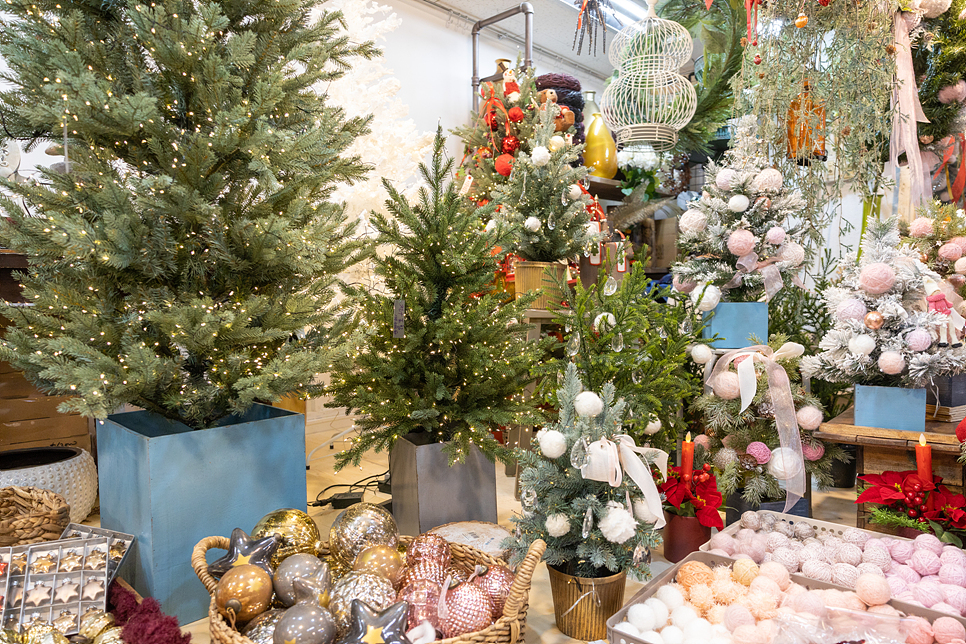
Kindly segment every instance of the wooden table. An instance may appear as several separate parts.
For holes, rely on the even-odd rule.
[[[856,474],[877,474],[886,471],[903,471],[916,469],[914,445],[918,444],[920,435],[916,432],[882,428],[858,426],[854,424],[854,410],[851,408],[842,414],[822,424],[813,436],[825,442],[857,445]],[[961,451],[959,442],[955,435],[956,424],[927,420],[923,435],[927,443],[933,447],[933,472],[943,478],[943,483],[953,491],[963,493],[966,478],[966,467],[958,461]],[[862,506],[857,505],[857,527],[866,527],[867,510]]]

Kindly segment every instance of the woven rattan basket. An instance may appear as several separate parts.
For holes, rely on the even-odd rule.
[[[487,629],[440,641],[444,644],[515,644],[524,640],[530,587],[535,566],[541,561],[546,545],[542,540],[536,540],[530,547],[526,556],[517,569],[515,578],[505,605],[503,616]],[[225,537],[216,536],[205,538],[195,546],[192,556],[192,565],[196,573],[209,592],[213,592],[217,582],[207,571],[206,551],[212,548],[227,549],[230,541]],[[213,641],[223,644],[253,644],[251,640],[245,637],[231,627],[218,611],[212,598],[209,608],[210,634]],[[470,569],[477,564],[492,565],[505,563],[469,546],[451,542],[453,561],[461,563]],[[402,536],[399,541],[404,545],[408,545],[412,537]],[[320,554],[328,554],[328,548],[326,543]]]
[[[0,488],[0,547],[23,545],[59,539],[69,522],[69,506],[63,497],[49,490],[34,487],[11,486]]]

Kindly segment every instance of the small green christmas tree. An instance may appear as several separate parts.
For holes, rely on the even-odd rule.
[[[11,0],[4,7],[0,53],[9,68],[3,75],[11,87],[0,94],[0,117],[8,136],[31,140],[67,137],[67,174],[43,169],[41,183],[2,184],[14,196],[1,199],[0,244],[29,255],[30,266],[23,279],[25,297],[32,307],[3,306],[0,313],[12,322],[0,346],[0,357],[20,369],[46,393],[74,396],[59,409],[102,418],[127,402],[195,428],[210,427],[228,415],[243,412],[256,401],[321,393],[314,376],[330,369],[334,355],[347,353],[351,315],[334,313],[335,276],[358,257],[340,205],[326,201],[335,184],[362,178],[366,168],[353,156],[339,156],[367,128],[367,118],[348,118],[313,87],[341,76],[355,57],[377,54],[371,43],[353,44],[338,32],[341,14],[327,11],[312,19],[316,3],[305,0],[204,0],[155,3],[93,2],[45,3]],[[18,200],[23,199],[38,216],[26,216]]]
[[[511,551],[510,564],[521,561],[533,540],[542,539],[548,544],[544,558],[548,564],[568,574],[583,577],[601,577],[627,569],[645,578],[649,577],[649,550],[661,542],[652,525],[658,517],[649,511],[638,486],[625,474],[619,486],[613,487],[607,482],[584,478],[579,465],[587,463],[589,445],[602,438],[612,439],[620,433],[626,406],[623,400],[614,400],[614,385],[604,385],[599,396],[590,391],[584,391],[575,365],[568,363],[561,388],[557,393],[559,417],[556,423],[547,427],[535,438],[533,451],[519,449],[517,453],[521,465],[520,482],[523,513],[510,519],[517,525],[517,534],[503,542]],[[625,507],[629,497],[632,508]],[[650,477],[649,463],[644,463]]]
[[[508,223],[514,236],[513,251],[528,261],[554,262],[573,257],[588,249],[600,239],[596,226],[591,224],[587,205],[589,201],[578,184],[588,172],[583,166],[573,167],[583,147],[568,143],[564,137],[555,132],[554,120],[559,111],[555,104],[547,103],[539,109],[539,118],[533,138],[529,143],[530,152],[518,151],[508,182],[495,190],[496,201],[500,206],[500,218]]]
[[[508,459],[510,452],[493,438],[491,431],[512,423],[531,424],[541,420],[531,401],[522,395],[531,379],[530,372],[546,343],[526,341],[527,326],[518,322],[533,299],[532,295],[508,303],[489,291],[499,254],[494,254],[494,246],[506,247],[507,231],[502,225],[485,232],[480,218],[493,208],[476,209],[460,196],[450,177],[454,161],[444,161],[444,138],[439,130],[430,167],[419,166],[427,187],[420,189],[418,202],[411,204],[387,181],[389,217],[375,212],[371,221],[378,234],[374,243],[389,250],[374,260],[376,275],[384,281],[385,291],[348,290],[370,333],[366,341],[336,362],[331,384],[332,406],[359,411],[358,433],[349,449],[337,456],[337,468],[359,461],[364,452],[390,450],[395,440],[411,433],[426,433],[432,442],[444,442],[451,462],[461,460],[474,444],[491,458]]]

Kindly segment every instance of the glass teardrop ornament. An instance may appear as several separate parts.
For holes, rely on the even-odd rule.
[[[592,508],[588,507],[584,519],[582,529],[582,536],[584,539],[588,538],[593,527],[593,513]]]
[[[682,325],[682,332],[685,334],[689,334],[692,332],[693,328],[692,322],[690,318],[687,318]]]
[[[521,493],[521,502],[524,508],[532,508],[535,503],[537,498],[537,494],[535,490],[531,488],[525,488]]]
[[[621,332],[618,332],[612,339],[611,347],[613,351],[618,352],[622,351],[624,347],[624,340]]]
[[[580,338],[578,333],[574,333],[571,337],[566,346],[566,351],[569,356],[575,356],[578,352],[580,348]]]
[[[658,328],[658,335],[663,339],[667,339],[668,335],[666,331],[665,331],[663,327]]]
[[[546,225],[549,230],[554,230],[556,227],[556,222],[555,218],[552,214],[548,217]]]
[[[570,462],[572,467],[579,469],[587,465],[589,458],[589,442],[585,436],[581,436],[574,444],[570,453]]]
[[[610,296],[617,292],[618,284],[616,280],[613,276],[609,276],[604,285],[603,290],[603,294],[606,296]]]
[[[642,544],[638,544],[633,551],[632,559],[634,564],[638,565],[642,563],[650,563],[650,551]]]
[[[631,373],[631,379],[634,384],[638,384],[640,383],[641,375],[640,371],[634,369]]]

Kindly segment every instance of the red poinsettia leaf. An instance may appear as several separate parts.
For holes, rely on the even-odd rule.
[[[699,522],[702,526],[723,529],[724,525],[720,515],[717,510],[706,505],[705,507],[697,509],[696,512]]]
[[[902,487],[903,492],[907,492],[912,491],[913,486],[918,485],[921,491],[931,491],[936,489],[936,484],[932,481],[928,481],[922,478],[916,473],[910,473],[903,480],[901,488]]]
[[[855,503],[863,503],[888,504],[889,502],[883,499],[883,492],[887,488],[879,487],[870,487],[863,491],[856,499]]]

